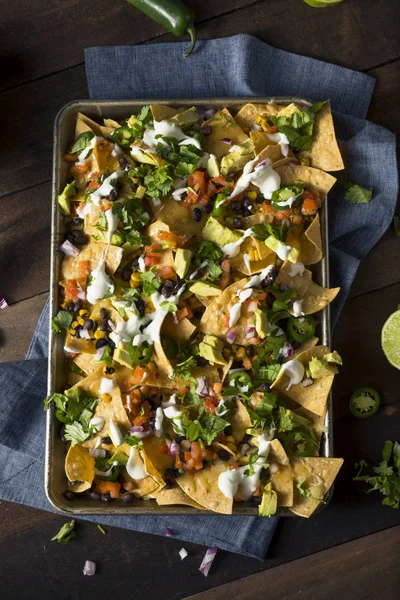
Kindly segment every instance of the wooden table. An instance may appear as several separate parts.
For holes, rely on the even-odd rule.
[[[282,520],[265,562],[220,552],[207,580],[197,571],[205,548],[172,540],[113,528],[103,537],[92,524],[80,523],[79,540],[68,546],[49,543],[65,518],[0,501],[1,596],[5,598],[62,598],[147,597],[156,600],[188,597],[192,594],[203,600],[234,598],[293,598],[302,594],[309,598],[377,598],[398,598],[399,513],[381,506],[379,497],[365,496],[351,481],[353,462],[361,457],[376,459],[384,440],[399,438],[399,373],[385,361],[379,342],[381,326],[389,314],[396,309],[400,298],[400,242],[391,227],[361,266],[334,334],[334,346],[346,360],[334,389],[336,454],[347,459],[339,479],[332,505],[312,521],[293,526]],[[0,112],[2,124],[2,157],[0,163],[0,256],[1,292],[12,306],[0,314],[0,360],[22,360],[48,294],[52,128],[56,112],[68,101],[87,97],[83,49],[89,46],[169,41],[173,38],[122,0],[46,0],[1,2]],[[327,10],[312,9],[299,0],[189,0],[198,15],[198,38],[222,37],[247,31],[274,46],[360,70],[378,78],[368,117],[398,133],[400,126],[398,100],[400,89],[400,13],[398,0],[347,0],[341,5]],[[380,389],[384,406],[376,417],[366,422],[355,422],[348,412],[349,393],[363,384]],[[90,555],[99,563],[98,576],[84,579],[81,567]],[[190,556],[181,564],[177,551],[184,545]]]

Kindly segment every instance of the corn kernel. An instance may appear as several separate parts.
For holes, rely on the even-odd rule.
[[[256,119],[257,124],[259,124],[259,126],[264,119],[262,116],[263,115],[258,115]]]
[[[69,334],[73,336],[77,335],[76,334],[76,333],[75,329],[71,328],[68,331]]]
[[[256,260],[255,255],[255,250],[253,249],[249,249],[248,253],[250,262],[254,262]]]
[[[111,395],[107,393],[103,393],[105,394],[102,394],[102,401],[108,403],[112,402],[111,401]]]
[[[83,326],[85,322],[85,321],[82,317],[78,317],[77,320],[79,324]]]
[[[151,361],[147,364],[147,368],[149,371],[154,373],[157,369],[156,364],[152,361]]]
[[[257,197],[257,192],[253,190],[252,190],[248,192],[247,195],[248,196],[250,200],[254,201]]]
[[[300,160],[300,164],[303,166],[310,166],[310,159],[306,157],[302,157]]]
[[[139,277],[139,273],[137,272],[133,272],[131,276],[131,281],[135,281],[138,282],[140,281]]]
[[[231,356],[231,352],[229,348],[224,348],[222,352],[222,353],[225,358],[229,358]]]
[[[235,438],[231,435],[230,435],[226,437],[226,442],[236,443],[235,442]]]
[[[79,314],[81,317],[85,317],[85,318],[89,316],[89,312],[87,310],[83,309],[82,308],[79,312]]]
[[[68,300],[64,300],[64,301],[61,305],[62,308],[66,308],[68,304],[70,301]]]
[[[71,327],[74,329],[76,329],[80,324],[78,320],[76,320],[72,322]]]
[[[246,352],[244,348],[242,347],[240,347],[236,353],[236,358],[241,360],[242,359],[246,357]]]
[[[94,334],[94,338],[97,339],[101,339],[105,337],[105,332],[100,330],[96,330],[96,332]]]
[[[235,453],[237,449],[235,444],[233,444],[229,442],[226,445],[231,451]]]
[[[138,288],[140,284],[140,282],[138,281],[132,281],[131,279],[130,283],[130,287],[133,288]]]
[[[146,307],[145,310],[145,314],[149,314],[153,312],[153,311],[150,307]]]

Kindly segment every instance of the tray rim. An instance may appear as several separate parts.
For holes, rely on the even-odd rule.
[[[147,98],[142,99],[100,100],[74,100],[64,105],[57,114],[54,122],[53,137],[51,238],[50,302],[49,321],[49,344],[47,394],[51,395],[54,391],[58,365],[56,359],[57,337],[51,326],[52,317],[57,308],[57,299],[59,251],[58,230],[63,218],[57,207],[57,196],[60,189],[61,146],[63,141],[60,131],[64,121],[71,113],[75,115],[88,109],[99,114],[91,116],[94,120],[109,116],[108,110],[126,108],[127,113],[148,104],[178,105],[182,106],[193,105],[203,105],[213,107],[232,107],[248,103],[285,104],[294,103],[310,107],[313,103],[308,98],[293,96],[265,96],[249,97],[182,98],[161,99]],[[141,501],[140,505],[134,505],[90,503],[89,497],[83,497],[79,507],[70,502],[62,497],[62,492],[55,493],[53,486],[53,475],[54,439],[60,437],[56,433],[57,422],[54,413],[54,407],[47,411],[46,423],[45,492],[49,503],[59,512],[68,516],[91,515],[152,515],[157,516],[182,515],[203,516],[220,514],[210,511],[196,509],[188,506],[178,505],[160,506],[151,500]],[[324,200],[321,212],[321,228],[324,256],[321,262],[320,283],[325,287],[329,287],[328,216],[328,195]],[[323,436],[324,457],[333,457],[332,394],[330,392],[325,420],[326,431]],[[330,347],[330,305],[321,310],[321,343]],[[223,516],[258,516],[258,508],[254,507],[234,507],[232,514]],[[277,511],[276,516],[299,517],[286,509],[282,508]],[[333,485],[326,498],[326,503],[318,508],[316,512],[323,510],[331,500],[333,492]],[[88,498],[87,506],[83,498]]]

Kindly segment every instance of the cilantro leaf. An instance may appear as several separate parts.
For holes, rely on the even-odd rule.
[[[277,364],[261,365],[256,372],[257,376],[266,381],[271,383],[275,381],[278,376],[282,366],[280,364],[276,363]]]
[[[139,280],[143,286],[143,294],[147,296],[151,296],[153,294],[159,289],[162,284],[161,278],[158,274],[157,269],[154,267],[149,270],[143,273],[139,273]]]
[[[382,451],[382,460],[379,465],[372,468],[374,475],[362,475],[363,469],[369,465],[363,460],[355,464],[355,468],[359,469],[353,480],[358,481],[364,481],[371,487],[366,492],[378,491],[383,497],[382,504],[399,510],[400,502],[400,444],[396,441],[394,442],[387,440]]]
[[[199,263],[199,264],[205,260],[217,262],[223,257],[223,253],[220,247],[212,241],[205,240],[197,244],[194,244],[191,248]]]
[[[52,321],[52,326],[53,330],[57,333],[63,333],[67,331],[71,325],[74,318],[74,313],[62,310],[60,310]]]
[[[174,180],[173,173],[167,164],[166,166],[161,166],[148,173],[143,179],[147,195],[153,198],[158,198],[164,196],[174,189]]]
[[[222,268],[213,261],[212,261],[208,263],[207,268],[208,272],[207,279],[210,281],[214,281],[218,280],[222,273]]]
[[[160,303],[160,306],[164,311],[173,313],[177,312],[178,308],[178,307],[176,304],[176,303],[168,301],[164,301]]]
[[[50,541],[56,541],[60,543],[67,543],[74,539],[77,535],[75,529],[75,520],[73,520],[67,523],[66,523],[61,527],[59,531]]]
[[[92,140],[95,134],[91,131],[85,131],[79,135],[77,139],[72,147],[70,151],[72,153],[79,153],[81,152],[91,144],[91,140]]]
[[[290,228],[288,224],[284,223],[280,226],[273,226],[270,224],[260,223],[252,226],[253,236],[257,239],[263,241],[268,237],[272,235],[278,240],[284,243],[288,235]]]
[[[230,422],[215,414],[204,412],[200,420],[202,426],[204,430],[203,438],[208,446],[223,432],[226,427],[230,426]]]
[[[52,402],[55,406],[55,415],[58,420],[65,424],[65,438],[73,443],[71,445],[90,439],[93,435],[94,431],[89,425],[89,421],[93,416],[99,400],[88,395],[84,392],[78,389],[71,389],[62,394],[56,393],[44,400],[45,410],[49,409]]]
[[[283,115],[275,117],[273,116],[269,117],[270,121],[275,125],[276,125],[279,131],[287,136],[292,147],[298,150],[311,150],[314,121],[316,115],[327,102],[319,102],[307,109],[294,112],[292,115],[288,116]]]
[[[140,294],[136,288],[127,288],[122,290],[121,295],[124,300],[127,301],[129,306],[130,306],[134,305],[137,300],[141,298]]]
[[[91,437],[91,433],[89,430],[85,430],[83,426],[80,422],[73,422],[75,423],[65,425],[65,429],[64,438],[72,443],[73,446],[77,444],[77,443],[81,443],[85,441]]]
[[[111,351],[109,346],[106,346],[104,349],[100,359],[94,362],[99,363],[105,363],[106,365],[111,367],[113,363]]]
[[[255,471],[254,465],[258,459],[259,457],[259,453],[258,455],[257,451],[253,451],[249,456],[248,468],[244,470],[244,475],[249,476],[250,476],[254,475]]]
[[[125,443],[126,443],[131,446],[139,446],[143,445],[143,442],[133,435],[126,435],[124,439]]]
[[[191,356],[184,361],[176,365],[173,373],[173,377],[177,378],[181,378],[188,381],[195,381],[191,373],[191,372],[197,365],[195,358]]]
[[[372,198],[373,188],[365,188],[361,186],[350,181],[341,181],[340,185],[346,189],[345,200],[351,204],[369,203]]]

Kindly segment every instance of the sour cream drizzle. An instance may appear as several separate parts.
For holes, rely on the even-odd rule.
[[[267,136],[270,140],[279,145],[280,145],[282,154],[286,157],[288,156],[289,148],[289,140],[285,134],[278,132],[274,134],[267,134]]]
[[[293,302],[293,313],[295,317],[300,317],[304,316],[304,312],[302,312],[302,305],[304,301],[304,299],[300,299],[302,300],[297,300]]]
[[[114,286],[112,281],[105,271],[105,258],[102,258],[99,262],[97,266],[91,273],[92,280],[90,284],[87,289],[87,299],[89,303],[94,304],[96,303],[96,301],[104,297]]]
[[[115,185],[111,183],[122,177],[124,173],[121,169],[113,173],[103,181],[102,185],[98,189],[91,193],[90,198],[93,203],[98,207],[101,199],[108,196],[113,189],[115,189]]]
[[[276,253],[279,258],[284,261],[287,260],[288,257],[292,248],[293,247],[283,244],[282,242],[278,241],[277,250],[276,248]]]
[[[111,239],[113,234],[116,230],[117,229],[119,220],[117,215],[114,214],[112,208],[110,208],[105,212],[105,216],[108,224],[107,236],[107,240],[108,244],[111,244]]]
[[[226,244],[220,248],[223,253],[230,258],[232,258],[238,255],[240,251],[240,246],[247,237],[252,236],[253,232],[252,228],[248,228],[243,234],[237,241]]]
[[[130,453],[126,467],[126,469],[130,477],[135,480],[141,480],[148,476],[142,459],[137,448],[133,446],[130,450]]]
[[[245,191],[251,182],[257,187],[258,187],[266,199],[270,199],[272,197],[272,193],[280,188],[281,179],[279,175],[270,165],[261,163],[255,166],[257,159],[256,157],[255,159],[247,163],[243,169],[243,173],[236,183],[235,187],[231,194],[224,200],[224,202],[235,197]]]
[[[154,129],[147,129],[143,136],[143,140],[146,145],[153,148],[159,143],[164,145],[168,145],[166,141],[161,138],[156,138],[157,135],[176,138],[180,145],[192,145],[201,150],[200,142],[197,139],[188,137],[178,126],[165,120],[163,121],[154,121],[153,124]]]
[[[302,276],[304,272],[305,268],[304,264],[300,262],[295,262],[297,263],[291,263],[290,268],[288,273],[289,277],[293,278],[297,276],[298,275]]]
[[[296,359],[293,359],[283,364],[281,369],[281,373],[285,373],[289,380],[289,384],[286,389],[288,391],[291,387],[293,385],[299,384],[302,380],[304,376],[305,371],[304,367],[300,361]]]

